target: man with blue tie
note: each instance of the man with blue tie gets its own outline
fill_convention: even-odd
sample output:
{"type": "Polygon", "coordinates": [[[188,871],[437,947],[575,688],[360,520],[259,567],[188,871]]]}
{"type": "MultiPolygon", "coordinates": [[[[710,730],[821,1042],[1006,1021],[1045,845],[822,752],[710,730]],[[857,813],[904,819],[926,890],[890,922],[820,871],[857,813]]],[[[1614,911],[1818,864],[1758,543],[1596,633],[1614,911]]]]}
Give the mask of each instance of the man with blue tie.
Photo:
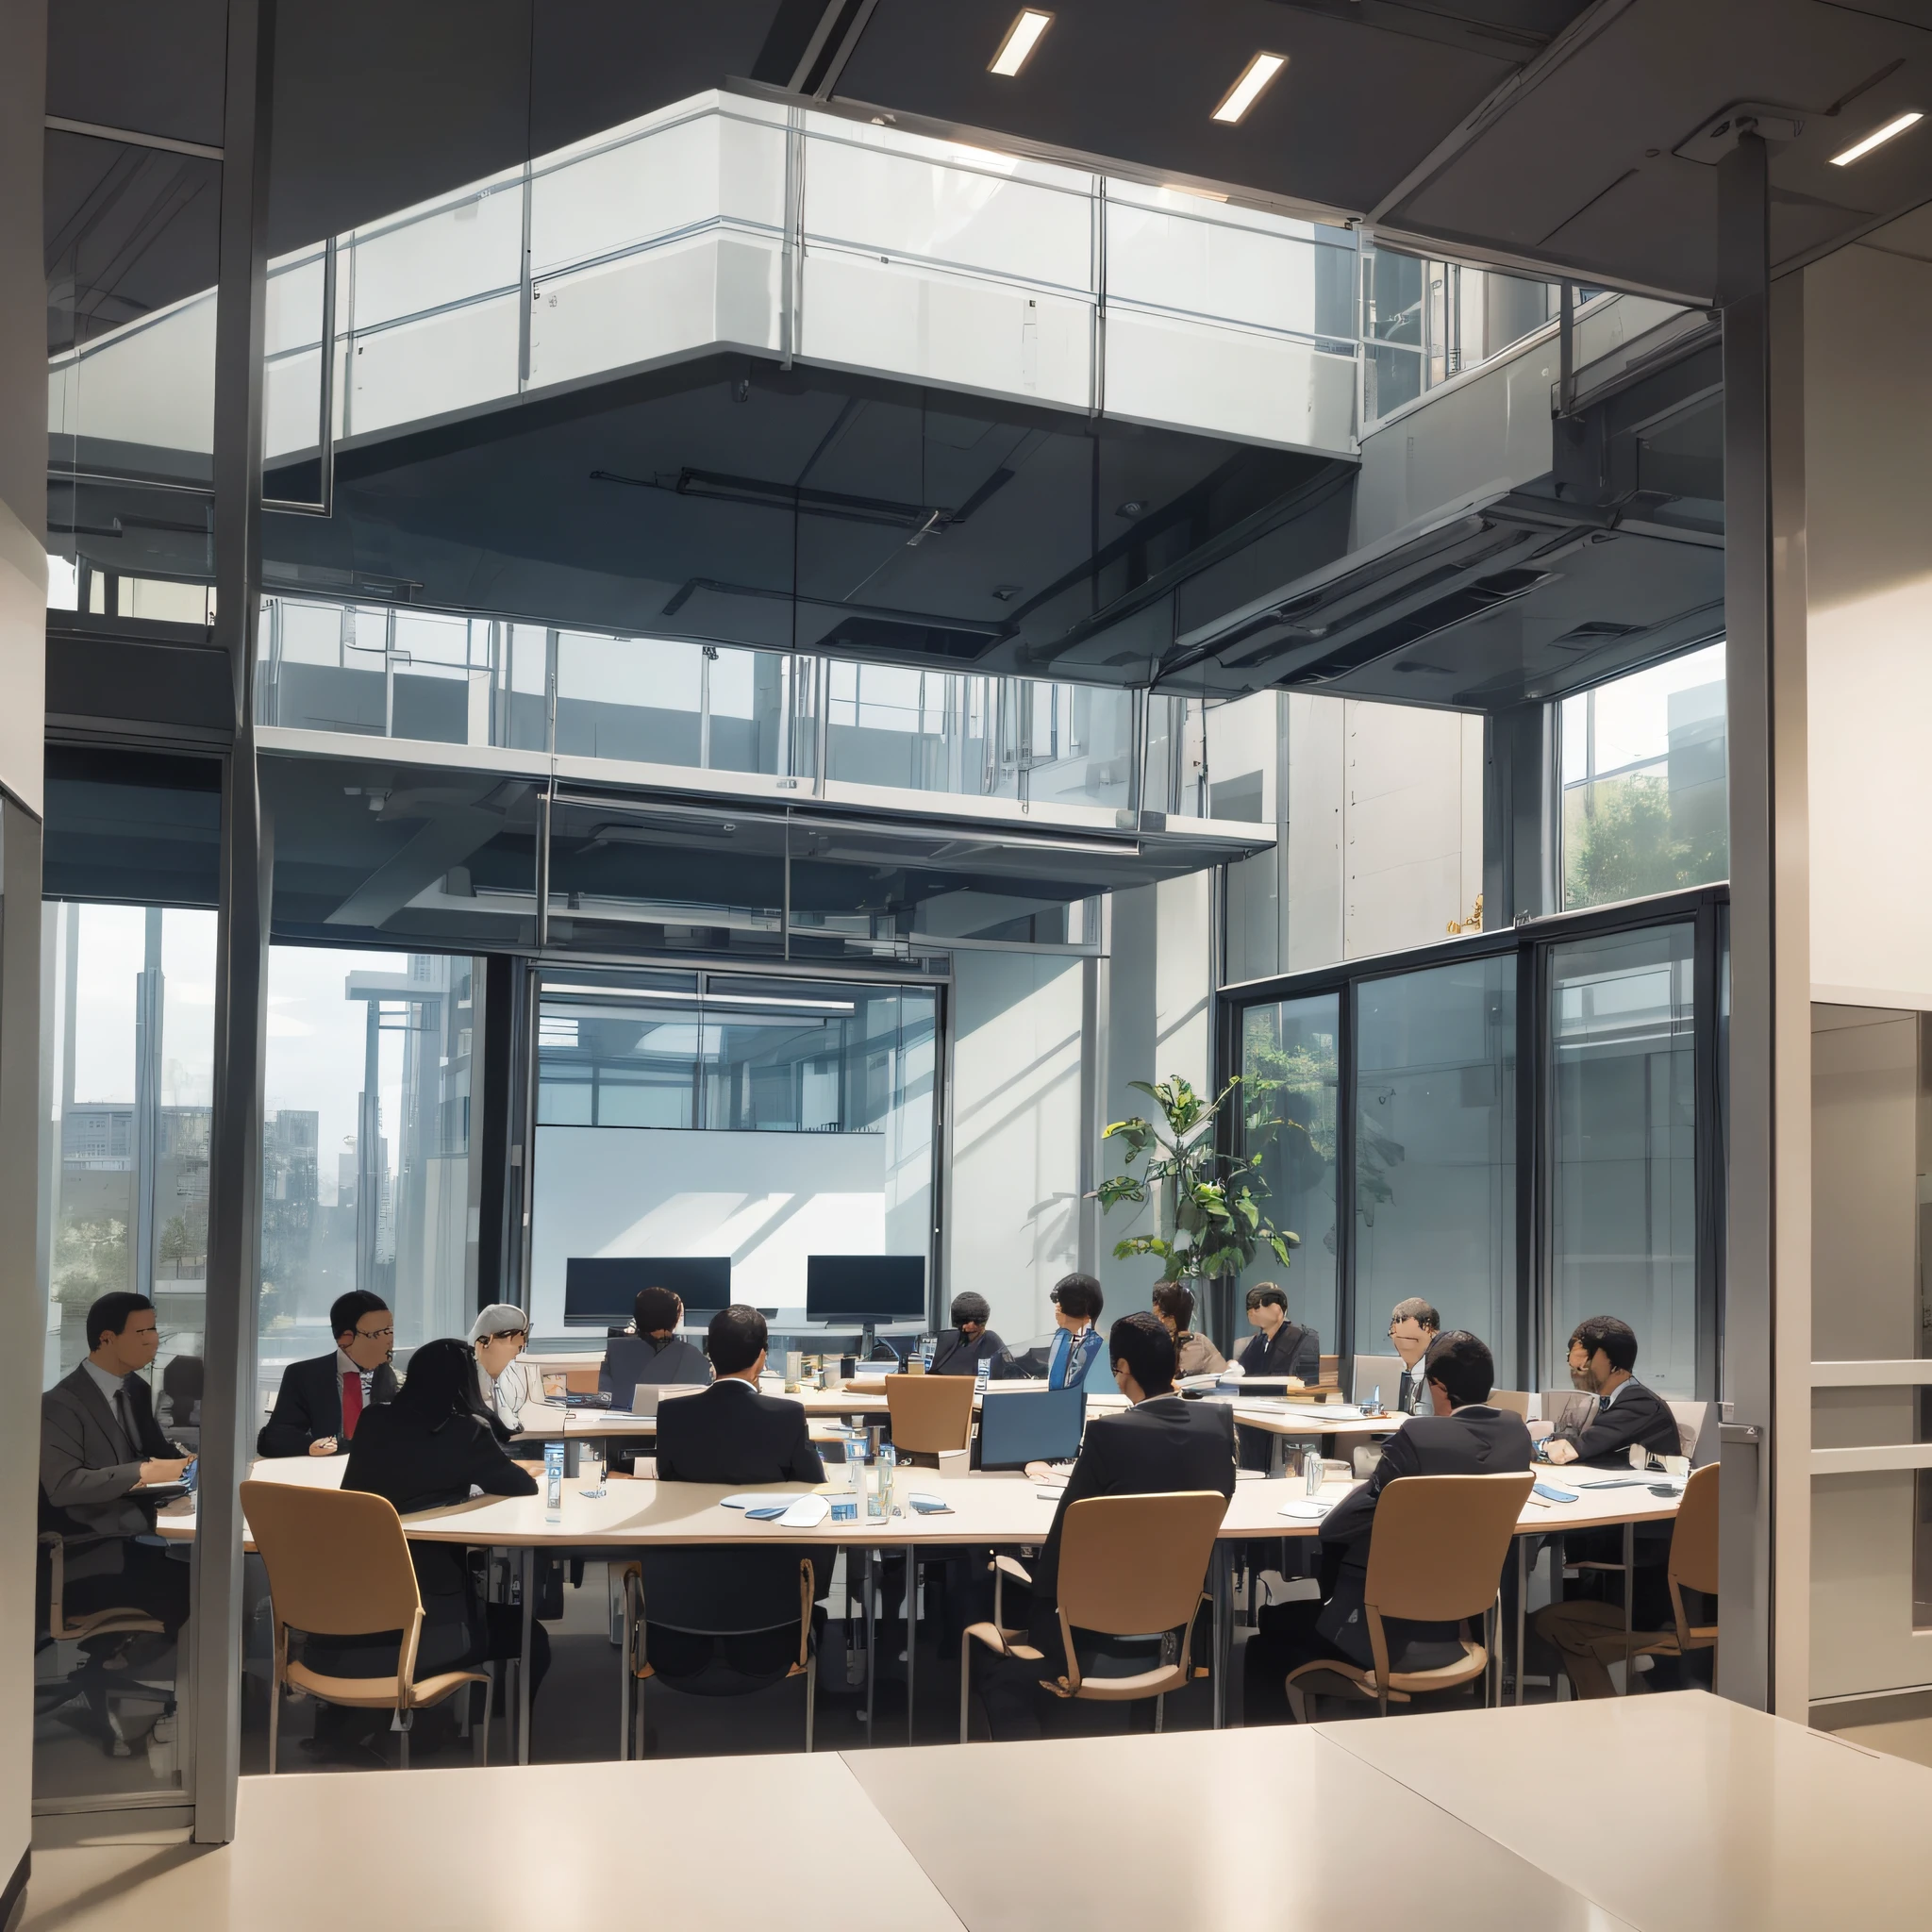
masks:
{"type": "Polygon", "coordinates": [[[1049,1357],[1048,1386],[1051,1391],[1081,1386],[1102,1351],[1103,1341],[1094,1325],[1104,1305],[1102,1287],[1093,1277],[1075,1272],[1063,1277],[1052,1291],[1057,1328],[1049,1357]]]}

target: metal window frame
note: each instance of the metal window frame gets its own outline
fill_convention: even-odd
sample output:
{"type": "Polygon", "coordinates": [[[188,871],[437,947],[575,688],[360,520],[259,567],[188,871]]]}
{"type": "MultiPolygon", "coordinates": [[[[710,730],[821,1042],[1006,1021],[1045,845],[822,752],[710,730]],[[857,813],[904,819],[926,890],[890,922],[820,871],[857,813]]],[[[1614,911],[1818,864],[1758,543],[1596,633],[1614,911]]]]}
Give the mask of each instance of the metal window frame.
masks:
{"type": "MultiPolygon", "coordinates": [[[[1549,1194],[1555,1150],[1550,1103],[1550,958],[1557,945],[1687,923],[1693,931],[1697,1394],[1705,1399],[1721,1393],[1727,1120],[1724,1104],[1724,961],[1730,887],[1723,882],[1674,893],[1558,914],[1416,948],[1220,987],[1215,999],[1217,1091],[1240,1072],[1244,1014],[1248,1008],[1324,994],[1339,997],[1336,1192],[1338,1355],[1353,1359],[1357,1308],[1355,1195],[1356,1053],[1359,991],[1369,984],[1474,958],[1513,958],[1516,963],[1516,1068],[1515,1335],[1500,1358],[1514,1361],[1518,1388],[1541,1387],[1541,1361],[1554,1306],[1549,1252],[1549,1194]]],[[[1223,1151],[1236,1152],[1237,1124],[1232,1117],[1222,1124],[1223,1151]]]]}

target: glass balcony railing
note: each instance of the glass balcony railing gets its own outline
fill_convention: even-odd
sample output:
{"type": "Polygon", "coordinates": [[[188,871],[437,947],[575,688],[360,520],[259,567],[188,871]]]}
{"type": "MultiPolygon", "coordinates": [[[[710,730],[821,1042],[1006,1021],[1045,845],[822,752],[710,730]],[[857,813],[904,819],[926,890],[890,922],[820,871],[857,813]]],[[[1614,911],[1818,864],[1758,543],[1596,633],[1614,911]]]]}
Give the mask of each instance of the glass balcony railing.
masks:
{"type": "Polygon", "coordinates": [[[439,743],[652,768],[763,775],[774,779],[844,785],[1116,811],[1134,807],[1135,694],[1117,689],[890,666],[652,637],[631,638],[424,610],[273,596],[263,601],[257,722],[274,727],[439,743]]]}

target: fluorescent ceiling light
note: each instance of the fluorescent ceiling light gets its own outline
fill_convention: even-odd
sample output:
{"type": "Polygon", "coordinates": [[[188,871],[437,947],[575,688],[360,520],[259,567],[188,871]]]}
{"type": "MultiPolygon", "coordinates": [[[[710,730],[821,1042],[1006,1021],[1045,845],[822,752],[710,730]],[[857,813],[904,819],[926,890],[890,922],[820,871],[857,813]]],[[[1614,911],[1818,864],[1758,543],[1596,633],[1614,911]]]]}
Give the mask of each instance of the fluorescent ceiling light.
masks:
{"type": "Polygon", "coordinates": [[[1018,75],[1054,18],[1052,12],[1024,8],[1015,18],[990,65],[990,73],[1006,77],[1012,77],[1018,75]]]}
{"type": "Polygon", "coordinates": [[[1914,110],[1900,114],[1842,152],[1831,158],[1831,165],[1846,166],[1905,131],[1923,118],[1922,112],[1914,110]]]}
{"type": "Polygon", "coordinates": [[[1256,54],[1229,92],[1213,112],[1212,120],[1231,125],[1240,123],[1287,62],[1287,57],[1272,53],[1263,52],[1256,54]]]}

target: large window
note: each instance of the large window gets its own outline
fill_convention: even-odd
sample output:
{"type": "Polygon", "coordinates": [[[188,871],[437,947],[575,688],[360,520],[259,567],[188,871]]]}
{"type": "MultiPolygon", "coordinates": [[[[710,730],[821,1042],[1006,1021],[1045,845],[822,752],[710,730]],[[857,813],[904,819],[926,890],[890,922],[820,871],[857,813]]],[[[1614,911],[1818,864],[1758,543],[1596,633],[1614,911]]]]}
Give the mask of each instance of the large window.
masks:
{"type": "Polygon", "coordinates": [[[483,978],[469,957],[275,946],[270,958],[263,1158],[259,1372],[265,1403],[289,1362],[329,1351],[329,1305],[356,1287],[380,1293],[394,1311],[395,1346],[401,1353],[437,1336],[466,1332],[475,1306],[471,1134],[472,1069],[483,978]]]}
{"type": "Polygon", "coordinates": [[[1297,1234],[1300,1243],[1285,1276],[1275,1257],[1264,1249],[1241,1285],[1276,1278],[1287,1288],[1292,1318],[1315,1326],[1331,1353],[1339,1331],[1337,1197],[1338,995],[1331,993],[1248,1008],[1241,1017],[1241,1089],[1240,1105],[1244,1152],[1261,1155],[1260,1174],[1267,1187],[1263,1211],[1273,1225],[1297,1234]]]}
{"type": "Polygon", "coordinates": [[[1489,1342],[1503,1372],[1516,1357],[1516,1171],[1517,961],[1507,953],[1362,982],[1356,988],[1355,1128],[1356,1350],[1385,1353],[1389,1309],[1405,1297],[1423,1293],[1441,1310],[1444,1326],[1471,1329],[1489,1342]]]}
{"type": "Polygon", "coordinates": [[[1565,1341],[1577,1322],[1592,1314],[1615,1315],[1630,1323],[1641,1339],[1640,1378],[1664,1394],[1690,1397],[1696,1393],[1698,1331],[1695,1119],[1694,930],[1689,922],[1560,945],[1550,949],[1549,1066],[1554,1170],[1550,1211],[1552,1318],[1544,1364],[1545,1385],[1561,1386],[1565,1341]]]}
{"type": "Polygon", "coordinates": [[[1561,714],[1564,901],[1566,908],[1591,907],[1707,884],[1728,874],[1726,725],[1724,646],[1720,642],[1563,700],[1561,714]]]}
{"type": "Polygon", "coordinates": [[[937,995],[930,989],[717,974],[588,973],[556,970],[545,975],[541,991],[538,1124],[532,1199],[529,1307],[539,1335],[563,1335],[567,1269],[572,1257],[729,1256],[735,1298],[795,1316],[805,1303],[805,1257],[813,1252],[932,1255],[937,995]]]}

